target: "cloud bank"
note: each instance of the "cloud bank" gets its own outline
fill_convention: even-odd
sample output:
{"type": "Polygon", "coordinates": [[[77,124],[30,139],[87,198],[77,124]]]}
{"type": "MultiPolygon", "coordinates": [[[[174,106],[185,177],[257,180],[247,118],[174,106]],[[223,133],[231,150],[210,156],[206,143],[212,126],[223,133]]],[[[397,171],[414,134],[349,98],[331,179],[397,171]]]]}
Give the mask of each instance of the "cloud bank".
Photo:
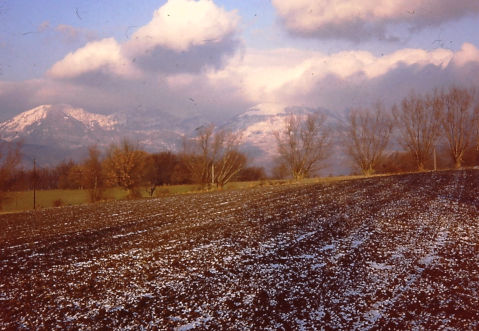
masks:
{"type": "MultiPolygon", "coordinates": [[[[45,103],[67,103],[81,106],[87,110],[102,113],[117,111],[131,111],[135,109],[156,109],[178,115],[190,116],[203,115],[212,120],[227,119],[253,105],[267,102],[298,106],[321,107],[340,112],[348,108],[357,106],[366,107],[379,100],[389,104],[399,101],[412,90],[420,93],[455,84],[469,87],[478,86],[479,66],[479,48],[466,42],[460,50],[437,49],[432,51],[417,49],[402,49],[380,57],[366,51],[345,51],[331,54],[293,49],[256,50],[247,49],[244,54],[236,54],[221,69],[186,73],[181,72],[164,75],[136,76],[127,74],[119,62],[108,70],[124,76],[121,80],[102,76],[101,84],[84,84],[77,81],[47,78],[33,81],[0,84],[0,102],[4,105],[23,106],[23,110],[45,103]]],[[[83,71],[98,68],[105,65],[99,58],[83,71]]]]}
{"type": "Polygon", "coordinates": [[[432,26],[459,19],[465,16],[479,14],[479,2],[468,0],[390,0],[386,1],[366,0],[359,1],[353,0],[271,0],[282,21],[288,30],[296,34],[312,37],[325,38],[342,38],[355,41],[360,41],[374,38],[385,39],[394,39],[395,37],[388,34],[388,28],[396,24],[405,24],[412,29],[422,29],[428,26],[432,26]]]}
{"type": "Polygon", "coordinates": [[[329,55],[319,52],[308,52],[292,49],[282,49],[262,51],[254,51],[247,53],[243,59],[236,58],[223,70],[209,74],[209,79],[218,86],[223,86],[231,82],[236,82],[236,90],[253,103],[268,102],[278,102],[291,105],[302,105],[312,107],[325,107],[339,111],[354,106],[358,103],[366,104],[380,100],[388,102],[396,102],[412,89],[419,91],[428,91],[434,88],[454,84],[472,86],[478,85],[475,78],[479,73],[479,51],[474,45],[466,43],[456,52],[446,49],[427,51],[420,49],[403,49],[379,57],[365,51],[345,51],[329,55]]]}
{"type": "MultiPolygon", "coordinates": [[[[199,72],[207,67],[220,68],[224,63],[225,58],[235,53],[239,46],[239,41],[236,36],[239,17],[235,11],[228,12],[208,0],[170,0],[155,12],[151,21],[137,30],[126,43],[120,43],[112,38],[108,38],[88,43],[83,47],[69,54],[51,68],[48,73],[52,77],[59,79],[67,79],[84,78],[87,74],[98,73],[105,75],[110,75],[120,78],[137,78],[143,74],[154,72],[166,73],[187,72],[199,72]]],[[[98,75],[90,75],[97,79],[98,75]]]]}

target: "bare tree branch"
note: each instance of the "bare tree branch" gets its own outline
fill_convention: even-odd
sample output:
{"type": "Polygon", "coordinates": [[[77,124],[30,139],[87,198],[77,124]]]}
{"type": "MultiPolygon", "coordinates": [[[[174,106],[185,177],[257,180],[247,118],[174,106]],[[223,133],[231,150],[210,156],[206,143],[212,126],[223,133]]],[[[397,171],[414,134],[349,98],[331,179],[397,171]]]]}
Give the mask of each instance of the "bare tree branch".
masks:
{"type": "Polygon", "coordinates": [[[393,125],[391,119],[386,113],[384,108],[380,103],[376,104],[374,112],[363,110],[353,110],[350,114],[348,119],[349,123],[346,129],[346,151],[359,169],[366,175],[372,174],[376,171],[377,164],[381,159],[389,141],[393,125]]]}
{"type": "Polygon", "coordinates": [[[278,151],[281,161],[288,167],[293,178],[298,179],[309,177],[315,173],[321,166],[321,162],[325,160],[329,155],[330,146],[329,131],[325,126],[325,115],[315,114],[308,114],[305,118],[299,115],[291,114],[285,121],[285,126],[283,130],[274,132],[277,143],[278,151]]]}
{"type": "Polygon", "coordinates": [[[454,162],[456,168],[461,168],[465,151],[477,140],[477,133],[479,122],[479,105],[474,103],[474,91],[454,87],[449,89],[448,93],[441,93],[441,101],[443,104],[443,110],[441,114],[441,122],[448,145],[449,154],[454,162]]]}
{"type": "Polygon", "coordinates": [[[241,134],[222,130],[216,130],[212,123],[210,125],[202,127],[197,130],[197,136],[189,141],[186,142],[187,148],[185,148],[184,157],[185,163],[187,167],[192,175],[194,181],[203,185],[209,184],[215,184],[221,188],[226,184],[246,166],[246,157],[238,151],[241,140],[241,134]]]}
{"type": "Polygon", "coordinates": [[[394,107],[393,112],[400,134],[400,143],[411,155],[414,159],[418,170],[424,170],[426,162],[430,157],[435,144],[440,135],[440,116],[443,106],[436,91],[433,95],[428,95],[424,98],[411,93],[409,97],[404,98],[400,108],[394,107]]]}

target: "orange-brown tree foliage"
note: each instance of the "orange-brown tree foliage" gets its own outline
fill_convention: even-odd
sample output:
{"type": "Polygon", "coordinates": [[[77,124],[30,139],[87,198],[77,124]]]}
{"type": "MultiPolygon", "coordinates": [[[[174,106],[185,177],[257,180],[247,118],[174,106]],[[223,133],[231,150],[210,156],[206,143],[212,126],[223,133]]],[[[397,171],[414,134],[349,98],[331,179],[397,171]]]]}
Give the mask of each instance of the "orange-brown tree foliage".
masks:
{"type": "Polygon", "coordinates": [[[125,139],[118,144],[112,144],[108,150],[104,163],[104,167],[107,179],[110,183],[117,185],[128,191],[130,197],[136,197],[140,196],[139,188],[142,183],[143,185],[145,167],[146,153],[139,149],[137,145],[125,139]]]}
{"type": "Polygon", "coordinates": [[[0,210],[3,203],[7,198],[6,192],[10,190],[14,186],[15,172],[21,161],[21,143],[2,143],[0,146],[0,210]]]}

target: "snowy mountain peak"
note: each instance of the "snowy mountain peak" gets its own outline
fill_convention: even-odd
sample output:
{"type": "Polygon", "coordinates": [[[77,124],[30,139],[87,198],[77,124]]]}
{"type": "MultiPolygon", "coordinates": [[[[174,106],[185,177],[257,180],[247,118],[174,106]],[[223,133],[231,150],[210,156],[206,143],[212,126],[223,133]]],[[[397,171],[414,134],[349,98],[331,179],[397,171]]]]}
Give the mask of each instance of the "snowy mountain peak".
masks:
{"type": "Polygon", "coordinates": [[[16,132],[23,131],[26,127],[30,126],[35,123],[38,122],[47,117],[48,112],[52,105],[42,105],[29,110],[24,112],[16,116],[12,119],[4,123],[0,124],[0,128],[5,131],[16,132]]]}
{"type": "Polygon", "coordinates": [[[172,150],[175,146],[176,142],[180,140],[181,134],[175,131],[182,129],[176,124],[171,123],[175,118],[162,116],[153,112],[131,114],[130,119],[120,114],[108,115],[95,114],[67,104],[45,104],[26,111],[4,122],[0,122],[0,140],[9,142],[21,140],[24,144],[23,151],[25,158],[30,160],[34,158],[44,166],[52,166],[65,159],[69,158],[79,161],[84,157],[88,146],[95,145],[102,148],[125,137],[138,141],[142,148],[155,152],[162,150],[172,150]]]}
{"type": "Polygon", "coordinates": [[[74,108],[69,106],[64,109],[64,113],[81,122],[88,127],[93,127],[95,124],[107,130],[112,130],[120,122],[116,119],[114,115],[103,115],[91,113],[85,111],[81,108],[74,108]]]}
{"type": "Polygon", "coordinates": [[[49,118],[56,122],[59,120],[62,121],[74,120],[79,122],[87,128],[91,129],[97,126],[104,130],[113,130],[118,123],[118,122],[112,115],[108,116],[86,112],[81,108],[75,108],[70,105],[63,104],[59,105],[41,105],[26,111],[16,116],[10,120],[0,124],[0,130],[8,137],[4,137],[8,140],[15,139],[23,133],[27,133],[31,128],[39,125],[49,118]]]}

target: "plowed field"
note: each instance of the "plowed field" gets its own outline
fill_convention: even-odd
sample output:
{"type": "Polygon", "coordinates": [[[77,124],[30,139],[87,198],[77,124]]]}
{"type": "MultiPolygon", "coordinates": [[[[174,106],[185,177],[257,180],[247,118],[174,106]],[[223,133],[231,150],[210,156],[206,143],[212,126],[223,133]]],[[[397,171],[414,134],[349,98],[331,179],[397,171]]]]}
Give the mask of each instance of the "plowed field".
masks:
{"type": "Polygon", "coordinates": [[[105,327],[115,329],[234,329],[245,330],[338,328],[351,329],[479,329],[479,171],[469,170],[371,178],[325,184],[293,185],[168,197],[150,200],[115,202],[0,216],[0,329],[99,329],[105,327]]]}

